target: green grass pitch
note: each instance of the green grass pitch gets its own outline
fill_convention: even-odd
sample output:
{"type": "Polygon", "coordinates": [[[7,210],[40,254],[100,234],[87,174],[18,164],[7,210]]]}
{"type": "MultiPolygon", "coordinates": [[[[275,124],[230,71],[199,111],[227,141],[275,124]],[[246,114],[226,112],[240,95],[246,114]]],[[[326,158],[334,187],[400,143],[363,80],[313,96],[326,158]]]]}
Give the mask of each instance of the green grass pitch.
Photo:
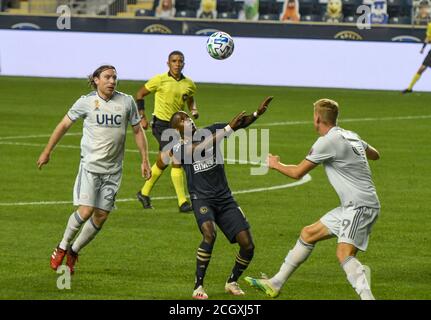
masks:
{"type": "MultiPolygon", "coordinates": [[[[0,299],[190,299],[193,288],[196,250],[201,238],[193,216],[178,213],[176,200],[154,200],[155,211],[144,211],[134,197],[144,181],[140,176],[139,157],[129,128],[126,153],[122,186],[118,195],[118,210],[114,211],[101,232],[91,244],[82,250],[70,291],[57,289],[57,274],[49,268],[49,256],[61,238],[67,220],[72,211],[72,190],[79,163],[79,144],[82,120],[69,131],[77,134],[64,137],[54,152],[50,162],[42,171],[37,170],[36,161],[54,127],[77,98],[89,91],[84,80],[49,79],[0,77],[0,185],[0,299]],[[42,201],[53,202],[46,204],[21,204],[42,201]]],[[[340,126],[357,132],[381,152],[381,160],[371,163],[373,176],[382,205],[381,215],[373,230],[368,251],[359,255],[359,259],[372,270],[372,288],[377,299],[431,299],[431,266],[429,201],[431,196],[429,163],[431,159],[431,151],[429,147],[431,118],[431,93],[419,93],[403,96],[398,92],[199,84],[196,98],[201,116],[197,122],[198,127],[218,121],[228,121],[241,110],[252,112],[266,95],[275,97],[270,109],[253,127],[257,129],[268,128],[270,133],[270,153],[279,154],[284,163],[297,163],[302,160],[317,137],[312,125],[312,102],[323,96],[337,100],[341,106],[340,126]]],[[[258,276],[262,272],[272,275],[277,271],[289,249],[293,246],[303,226],[313,223],[329,210],[339,205],[338,197],[328,182],[322,166],[311,172],[312,180],[302,185],[284,189],[239,194],[235,196],[249,220],[256,245],[255,256],[245,275],[258,276]]],[[[278,299],[357,299],[357,295],[349,285],[335,255],[335,239],[318,244],[310,259],[289,279],[278,299]]],[[[224,284],[232,268],[238,247],[229,243],[220,231],[205,282],[210,299],[270,299],[240,280],[240,284],[247,293],[244,298],[234,298],[224,294],[224,284]]],[[[233,191],[282,185],[294,181],[275,172],[259,176],[250,176],[250,165],[225,165],[230,186],[233,191]]],[[[153,197],[174,196],[169,171],[161,177],[152,193],[153,197]]],[[[120,81],[118,90],[134,95],[143,82],[120,81]]],[[[154,138],[148,130],[152,163],[157,149],[154,138]]],[[[147,102],[147,113],[152,110],[153,100],[151,95],[147,102]]]]}

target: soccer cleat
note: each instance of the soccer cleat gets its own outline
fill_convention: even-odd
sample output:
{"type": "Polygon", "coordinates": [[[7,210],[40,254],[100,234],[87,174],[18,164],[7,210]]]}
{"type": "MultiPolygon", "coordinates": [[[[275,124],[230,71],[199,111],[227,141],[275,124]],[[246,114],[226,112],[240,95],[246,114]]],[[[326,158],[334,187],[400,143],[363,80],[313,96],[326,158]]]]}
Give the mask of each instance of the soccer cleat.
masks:
{"type": "Polygon", "coordinates": [[[225,283],[225,292],[231,294],[235,296],[238,296],[245,295],[244,291],[240,288],[238,283],[236,282],[225,283]]]}
{"type": "Polygon", "coordinates": [[[192,299],[204,300],[208,299],[208,296],[203,288],[203,286],[201,285],[193,291],[192,299]]]}
{"type": "Polygon", "coordinates": [[[141,191],[138,191],[136,195],[138,200],[140,201],[143,206],[144,209],[153,209],[153,206],[151,204],[151,200],[149,196],[142,195],[141,191]]]}
{"type": "Polygon", "coordinates": [[[402,91],[402,94],[412,93],[414,91],[411,89],[406,89],[402,91]]]}
{"type": "Polygon", "coordinates": [[[193,209],[191,205],[186,201],[187,202],[185,202],[179,207],[179,211],[183,213],[185,213],[193,211],[193,209]]]}
{"type": "Polygon", "coordinates": [[[274,288],[268,279],[257,279],[250,277],[245,277],[244,279],[249,285],[258,289],[262,291],[267,295],[272,298],[276,298],[279,294],[280,290],[274,288]]]}
{"type": "Polygon", "coordinates": [[[54,250],[51,256],[50,263],[51,268],[56,271],[60,265],[61,265],[66,254],[66,250],[61,249],[58,245],[54,250]]]}
{"type": "Polygon", "coordinates": [[[70,272],[70,274],[74,274],[74,271],[75,265],[78,260],[78,253],[75,253],[70,247],[68,251],[67,250],[67,255],[66,264],[69,268],[70,272]]]}

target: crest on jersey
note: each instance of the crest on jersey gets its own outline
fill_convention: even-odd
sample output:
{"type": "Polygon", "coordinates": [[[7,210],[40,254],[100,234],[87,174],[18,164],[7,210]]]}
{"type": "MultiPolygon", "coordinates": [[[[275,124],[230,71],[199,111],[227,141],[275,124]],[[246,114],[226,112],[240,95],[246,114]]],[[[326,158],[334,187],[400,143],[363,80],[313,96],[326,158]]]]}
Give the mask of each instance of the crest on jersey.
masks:
{"type": "Polygon", "coordinates": [[[205,206],[202,207],[201,206],[199,210],[201,214],[206,214],[208,212],[208,208],[205,206]]]}
{"type": "Polygon", "coordinates": [[[93,109],[98,111],[100,106],[99,100],[94,100],[94,105],[95,109],[93,109]]]}

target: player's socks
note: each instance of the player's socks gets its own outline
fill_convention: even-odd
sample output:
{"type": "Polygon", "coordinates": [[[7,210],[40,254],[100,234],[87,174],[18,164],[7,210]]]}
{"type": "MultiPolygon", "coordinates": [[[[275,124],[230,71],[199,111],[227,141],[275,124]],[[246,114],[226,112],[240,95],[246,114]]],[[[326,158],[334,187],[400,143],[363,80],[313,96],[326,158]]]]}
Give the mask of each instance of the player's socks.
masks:
{"type": "Polygon", "coordinates": [[[196,289],[200,286],[203,285],[203,282],[207,268],[211,258],[212,248],[213,250],[213,245],[209,244],[204,241],[202,241],[197,251],[196,262],[197,260],[196,271],[195,285],[194,289],[196,289]]]}
{"type": "Polygon", "coordinates": [[[171,172],[171,179],[175,189],[178,201],[178,206],[181,206],[184,202],[188,202],[185,194],[184,181],[184,172],[182,168],[176,168],[172,167],[171,172]]]}
{"type": "Polygon", "coordinates": [[[62,241],[60,242],[59,247],[64,250],[67,250],[69,244],[73,239],[79,230],[82,224],[85,222],[81,217],[78,212],[79,211],[74,211],[69,218],[63,237],[62,241]]]}
{"type": "Polygon", "coordinates": [[[91,218],[87,220],[87,221],[84,225],[80,233],[77,238],[72,245],[71,248],[76,254],[93,239],[101,229],[101,227],[97,226],[94,222],[92,218],[91,218]]]}
{"type": "Polygon", "coordinates": [[[407,89],[408,90],[412,90],[414,85],[415,85],[416,82],[420,79],[421,75],[418,73],[416,73],[413,78],[410,84],[407,89]]]}
{"type": "Polygon", "coordinates": [[[234,267],[233,266],[232,272],[227,282],[229,283],[233,282],[237,282],[239,278],[248,266],[252,259],[254,254],[254,250],[248,250],[240,249],[239,253],[236,257],[236,259],[234,267]]]}
{"type": "Polygon", "coordinates": [[[370,286],[369,281],[366,276],[365,269],[363,265],[353,256],[350,256],[345,259],[341,265],[345,272],[346,272],[347,278],[349,282],[358,294],[362,300],[376,300],[372,294],[370,286]]]}
{"type": "Polygon", "coordinates": [[[151,169],[151,173],[152,175],[150,179],[151,180],[147,180],[141,190],[142,195],[149,196],[150,193],[154,185],[163,173],[163,170],[158,167],[156,162],[152,167],[151,169]]]}
{"type": "Polygon", "coordinates": [[[277,289],[281,289],[283,285],[293,273],[308,257],[311,253],[315,246],[307,243],[300,238],[299,238],[292,250],[290,250],[283,263],[278,273],[270,279],[271,284],[277,289]]]}

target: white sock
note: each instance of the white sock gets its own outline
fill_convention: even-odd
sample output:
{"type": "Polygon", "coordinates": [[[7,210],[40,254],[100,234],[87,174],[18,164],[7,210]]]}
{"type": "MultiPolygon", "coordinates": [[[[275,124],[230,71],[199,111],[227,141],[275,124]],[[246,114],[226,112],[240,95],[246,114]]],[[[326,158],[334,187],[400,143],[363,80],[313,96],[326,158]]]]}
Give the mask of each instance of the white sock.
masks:
{"type": "Polygon", "coordinates": [[[311,253],[314,247],[314,245],[309,244],[304,241],[300,238],[299,238],[292,250],[290,250],[283,263],[278,273],[270,279],[271,284],[279,290],[287,280],[292,274],[299,266],[301,264],[306,260],[311,253]]]}
{"type": "Polygon", "coordinates": [[[371,290],[370,285],[366,276],[365,269],[363,265],[353,256],[350,256],[345,259],[341,265],[346,273],[349,282],[358,294],[362,300],[376,300],[372,294],[371,290]]]}
{"type": "Polygon", "coordinates": [[[79,211],[74,211],[69,218],[63,237],[59,245],[60,249],[66,250],[69,244],[73,239],[83,223],[85,222],[81,217],[78,212],[79,211]]]}
{"type": "Polygon", "coordinates": [[[84,225],[80,233],[77,238],[72,245],[72,249],[76,254],[93,239],[97,234],[100,231],[101,227],[96,226],[94,223],[92,218],[90,218],[84,225]]]}

